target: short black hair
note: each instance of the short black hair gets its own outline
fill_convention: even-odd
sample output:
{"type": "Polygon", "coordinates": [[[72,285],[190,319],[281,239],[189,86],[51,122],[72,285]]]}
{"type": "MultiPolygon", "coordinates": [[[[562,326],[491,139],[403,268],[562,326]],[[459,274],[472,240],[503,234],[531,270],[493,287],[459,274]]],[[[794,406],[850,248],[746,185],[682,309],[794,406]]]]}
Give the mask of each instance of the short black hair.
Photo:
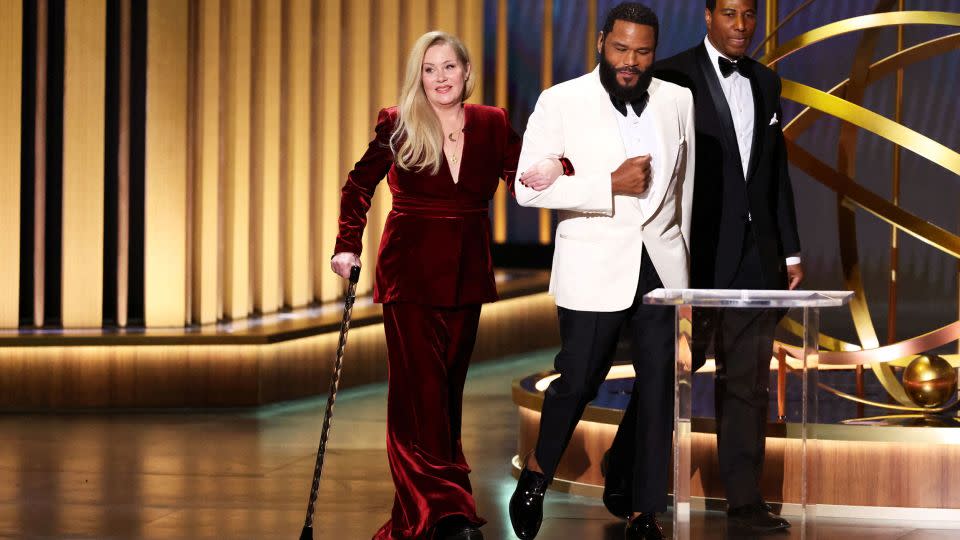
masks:
{"type": "MultiPolygon", "coordinates": [[[[716,0],[706,0],[705,6],[707,10],[711,11],[711,12],[715,11],[716,7],[716,0]]],[[[757,0],[754,0],[754,6],[756,9],[757,5],[757,0]]]]}
{"type": "Polygon", "coordinates": [[[651,26],[654,31],[655,43],[658,43],[659,25],[658,17],[652,9],[638,2],[622,2],[609,11],[602,29],[605,38],[612,30],[615,22],[619,20],[632,23],[651,26]]]}

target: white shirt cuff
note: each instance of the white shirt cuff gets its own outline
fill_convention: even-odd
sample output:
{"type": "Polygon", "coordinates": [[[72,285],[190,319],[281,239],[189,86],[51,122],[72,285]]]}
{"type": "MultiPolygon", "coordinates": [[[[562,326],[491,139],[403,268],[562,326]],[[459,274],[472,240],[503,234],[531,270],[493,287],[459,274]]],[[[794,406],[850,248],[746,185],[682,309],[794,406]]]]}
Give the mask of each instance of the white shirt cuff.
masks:
{"type": "Polygon", "coordinates": [[[801,263],[801,258],[798,256],[793,256],[791,257],[787,257],[786,260],[786,265],[788,266],[797,265],[801,263]]]}

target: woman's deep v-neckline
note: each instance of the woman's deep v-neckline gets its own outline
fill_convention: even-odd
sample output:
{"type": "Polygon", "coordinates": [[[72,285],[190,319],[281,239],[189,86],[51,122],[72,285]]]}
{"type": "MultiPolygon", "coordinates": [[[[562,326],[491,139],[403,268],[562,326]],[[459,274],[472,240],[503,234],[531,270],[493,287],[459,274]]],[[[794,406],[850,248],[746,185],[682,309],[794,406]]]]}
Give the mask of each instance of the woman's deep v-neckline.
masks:
{"type": "Polygon", "coordinates": [[[443,161],[448,175],[454,186],[459,186],[460,173],[463,169],[464,159],[467,153],[466,128],[468,124],[468,108],[464,103],[464,120],[460,135],[462,142],[459,146],[460,150],[460,154],[457,158],[458,165],[457,170],[455,175],[446,151],[443,151],[443,161]]]}
{"type": "Polygon", "coordinates": [[[445,151],[444,153],[444,163],[446,167],[448,175],[455,186],[459,185],[460,173],[462,171],[463,167],[464,156],[466,155],[466,134],[464,130],[460,136],[464,138],[463,143],[460,147],[460,156],[457,156],[459,166],[457,167],[456,174],[454,174],[454,170],[445,151]]]}

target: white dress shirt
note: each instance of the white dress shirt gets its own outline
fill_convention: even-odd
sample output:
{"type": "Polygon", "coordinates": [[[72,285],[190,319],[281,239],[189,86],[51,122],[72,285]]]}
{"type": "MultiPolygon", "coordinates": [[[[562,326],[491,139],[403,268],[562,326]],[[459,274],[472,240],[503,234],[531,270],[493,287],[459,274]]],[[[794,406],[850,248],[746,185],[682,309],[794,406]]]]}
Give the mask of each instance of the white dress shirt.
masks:
{"type": "MultiPolygon", "coordinates": [[[[729,107],[736,135],[745,182],[751,155],[755,121],[755,109],[753,91],[750,81],[736,70],[725,78],[719,68],[719,59],[721,54],[710,41],[709,37],[705,37],[704,42],[708,56],[720,82],[724,94],[729,107]]],[[[786,258],[786,265],[800,264],[800,257],[792,256],[786,258]]],[[[724,55],[728,60],[734,61],[724,55]]]]}
{"type": "Polygon", "coordinates": [[[713,45],[707,37],[704,41],[711,64],[716,72],[731,113],[741,158],[744,176],[746,177],[751,156],[755,119],[755,108],[751,84],[749,80],[736,71],[726,77],[720,72],[718,59],[722,55],[713,45]]]}
{"type": "Polygon", "coordinates": [[[626,105],[627,116],[623,116],[611,103],[610,107],[617,121],[627,158],[645,155],[651,155],[650,172],[651,176],[647,191],[638,196],[640,210],[644,216],[649,216],[656,208],[649,208],[650,201],[659,201],[663,198],[657,196],[664,189],[663,180],[655,177],[654,173],[661,158],[659,150],[659,137],[654,121],[654,113],[650,107],[646,107],[638,118],[631,104],[626,105]]]}

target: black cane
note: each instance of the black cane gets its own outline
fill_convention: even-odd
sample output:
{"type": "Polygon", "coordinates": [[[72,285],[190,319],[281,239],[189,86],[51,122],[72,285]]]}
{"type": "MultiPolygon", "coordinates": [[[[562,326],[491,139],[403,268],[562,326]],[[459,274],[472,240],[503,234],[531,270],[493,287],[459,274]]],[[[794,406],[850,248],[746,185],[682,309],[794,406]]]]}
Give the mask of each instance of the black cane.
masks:
{"type": "Polygon", "coordinates": [[[350,273],[348,289],[346,295],[337,351],[322,428],[320,440],[305,521],[299,540],[313,540],[312,528],[314,512],[324,460],[325,451],[330,429],[334,406],[339,385],[343,358],[356,292],[356,286],[359,278],[360,266],[353,266],[350,273]]]}

